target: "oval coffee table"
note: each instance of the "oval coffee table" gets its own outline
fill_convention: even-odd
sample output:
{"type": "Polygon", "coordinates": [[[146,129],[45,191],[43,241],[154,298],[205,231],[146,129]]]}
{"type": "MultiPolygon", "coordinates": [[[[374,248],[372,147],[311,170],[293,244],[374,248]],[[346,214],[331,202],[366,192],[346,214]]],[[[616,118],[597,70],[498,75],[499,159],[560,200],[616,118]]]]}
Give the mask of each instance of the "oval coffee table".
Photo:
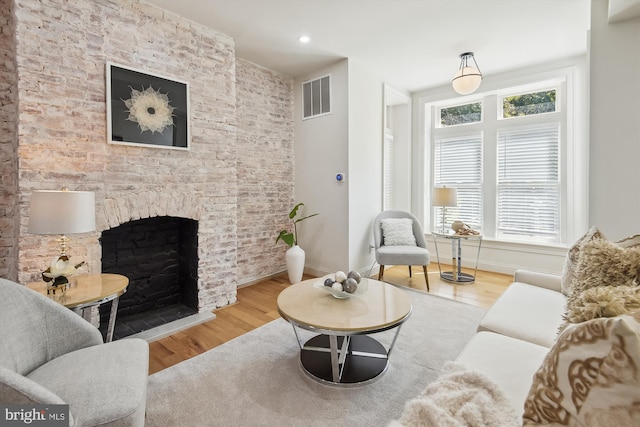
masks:
{"type": "Polygon", "coordinates": [[[365,293],[344,299],[338,299],[322,289],[318,289],[314,284],[324,279],[311,279],[292,285],[280,293],[277,302],[279,314],[292,325],[300,347],[300,362],[303,369],[311,378],[327,384],[344,386],[365,384],[373,381],[386,371],[389,358],[402,324],[410,315],[412,308],[411,302],[405,292],[395,286],[372,279],[362,278],[366,282],[367,289],[365,293]],[[395,328],[395,334],[388,350],[378,341],[367,335],[395,328]],[[295,327],[315,332],[319,334],[302,344],[295,327]]]}

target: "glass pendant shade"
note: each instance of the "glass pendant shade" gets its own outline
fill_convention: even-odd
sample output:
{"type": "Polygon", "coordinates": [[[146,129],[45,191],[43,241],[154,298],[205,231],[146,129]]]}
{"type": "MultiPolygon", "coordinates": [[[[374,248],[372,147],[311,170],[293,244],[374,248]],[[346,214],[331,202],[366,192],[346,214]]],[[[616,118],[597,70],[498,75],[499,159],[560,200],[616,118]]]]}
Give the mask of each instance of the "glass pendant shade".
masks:
{"type": "Polygon", "coordinates": [[[482,81],[482,74],[477,66],[472,52],[467,52],[460,55],[461,61],[459,69],[454,76],[452,83],[453,88],[458,94],[467,95],[476,91],[479,87],[482,81]]]}
{"type": "Polygon", "coordinates": [[[458,71],[455,75],[452,82],[453,88],[458,94],[465,95],[470,94],[474,92],[478,89],[480,85],[482,80],[482,76],[476,68],[472,67],[465,67],[458,71]]]}

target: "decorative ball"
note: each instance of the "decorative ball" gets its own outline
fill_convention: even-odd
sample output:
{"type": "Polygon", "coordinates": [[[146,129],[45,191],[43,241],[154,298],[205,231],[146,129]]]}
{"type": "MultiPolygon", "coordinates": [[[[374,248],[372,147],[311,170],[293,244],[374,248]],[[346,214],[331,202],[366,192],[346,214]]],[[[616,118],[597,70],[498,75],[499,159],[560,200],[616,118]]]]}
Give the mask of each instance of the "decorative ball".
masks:
{"type": "Polygon", "coordinates": [[[357,290],[358,286],[358,285],[357,281],[353,278],[347,278],[343,284],[344,291],[348,293],[353,293],[357,290]]]}
{"type": "Polygon", "coordinates": [[[324,286],[326,286],[331,287],[334,283],[334,281],[330,278],[326,278],[324,282],[324,286]]]}
{"type": "Polygon", "coordinates": [[[341,292],[343,291],[343,287],[342,283],[338,282],[334,282],[336,283],[333,283],[332,288],[333,289],[337,291],[341,292]]]}
{"type": "Polygon", "coordinates": [[[335,274],[335,278],[336,282],[338,282],[342,283],[347,278],[346,274],[342,271],[337,271],[335,274]]]}
{"type": "Polygon", "coordinates": [[[347,278],[353,278],[359,284],[361,280],[361,276],[359,272],[355,271],[350,271],[347,276],[347,278]]]}

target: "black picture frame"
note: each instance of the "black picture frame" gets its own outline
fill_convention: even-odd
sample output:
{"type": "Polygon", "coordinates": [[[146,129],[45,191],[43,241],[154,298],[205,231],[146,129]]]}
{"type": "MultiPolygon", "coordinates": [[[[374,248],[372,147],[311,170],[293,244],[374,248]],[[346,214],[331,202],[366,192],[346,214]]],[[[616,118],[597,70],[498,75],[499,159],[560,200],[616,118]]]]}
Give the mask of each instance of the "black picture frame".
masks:
{"type": "Polygon", "coordinates": [[[189,101],[189,86],[186,82],[140,71],[123,65],[107,62],[106,70],[107,102],[107,143],[182,150],[190,150],[189,101]]]}

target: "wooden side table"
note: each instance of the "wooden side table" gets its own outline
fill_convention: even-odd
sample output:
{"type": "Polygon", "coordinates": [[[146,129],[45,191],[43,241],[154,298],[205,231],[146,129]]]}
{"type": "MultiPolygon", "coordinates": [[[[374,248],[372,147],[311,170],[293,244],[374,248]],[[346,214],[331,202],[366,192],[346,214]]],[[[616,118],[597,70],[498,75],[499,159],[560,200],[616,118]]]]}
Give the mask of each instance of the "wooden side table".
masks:
{"type": "Polygon", "coordinates": [[[441,278],[446,281],[456,283],[473,283],[476,277],[480,250],[483,237],[482,235],[471,235],[445,234],[436,232],[432,232],[437,258],[440,275],[441,278]],[[461,271],[462,258],[461,243],[462,240],[474,240],[478,242],[478,246],[474,271],[473,275],[468,274],[461,271]],[[452,271],[448,272],[442,272],[437,240],[438,238],[450,240],[452,245],[452,271]]]}
{"type": "MultiPolygon", "coordinates": [[[[111,309],[108,324],[106,342],[112,341],[114,328],[116,317],[119,297],[126,292],[129,281],[127,277],[117,274],[96,274],[92,275],[85,275],[71,276],[66,290],[63,295],[51,298],[80,315],[88,321],[90,321],[91,310],[87,309],[94,306],[98,306],[107,302],[112,301],[111,309]]],[[[27,287],[47,296],[47,285],[45,281],[28,283],[27,287]]]]}

